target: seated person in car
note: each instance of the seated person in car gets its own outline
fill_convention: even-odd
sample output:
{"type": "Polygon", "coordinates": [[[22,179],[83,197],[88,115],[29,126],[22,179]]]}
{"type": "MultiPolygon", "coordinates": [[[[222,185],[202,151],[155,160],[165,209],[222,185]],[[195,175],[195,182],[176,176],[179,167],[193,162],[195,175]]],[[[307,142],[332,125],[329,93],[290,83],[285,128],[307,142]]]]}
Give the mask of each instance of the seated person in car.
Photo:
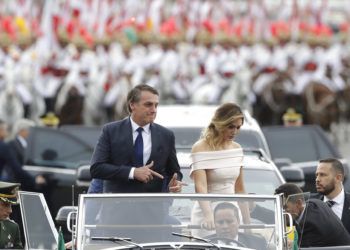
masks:
{"type": "Polygon", "coordinates": [[[215,207],[214,212],[214,219],[216,234],[207,237],[214,243],[223,244],[241,247],[245,247],[257,249],[266,249],[266,242],[264,238],[250,233],[239,232],[240,221],[239,216],[239,211],[237,207],[233,204],[228,202],[222,202],[215,207]]]}

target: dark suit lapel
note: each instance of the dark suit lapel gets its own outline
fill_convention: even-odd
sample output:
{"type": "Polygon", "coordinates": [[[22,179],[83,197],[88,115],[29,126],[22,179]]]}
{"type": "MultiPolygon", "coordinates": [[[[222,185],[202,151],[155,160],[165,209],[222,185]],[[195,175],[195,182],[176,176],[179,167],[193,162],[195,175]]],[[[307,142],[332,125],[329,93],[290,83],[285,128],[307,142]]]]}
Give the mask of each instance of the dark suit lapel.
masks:
{"type": "Polygon", "coordinates": [[[24,164],[26,160],[25,150],[26,150],[22,145],[18,138],[19,137],[16,137],[14,143],[16,149],[17,155],[18,153],[18,158],[21,164],[24,164]]]}
{"type": "Polygon", "coordinates": [[[345,192],[344,206],[343,207],[342,217],[341,219],[344,225],[348,231],[349,233],[350,231],[350,194],[345,192]]]}
{"type": "MultiPolygon", "coordinates": [[[[133,144],[133,134],[132,127],[130,119],[130,117],[127,118],[125,118],[123,124],[122,122],[122,127],[121,131],[128,131],[123,135],[121,135],[123,139],[123,146],[127,147],[125,148],[127,149],[123,152],[130,152],[130,159],[134,164],[135,160],[133,144]]],[[[120,137],[119,140],[121,139],[120,137]]]]}

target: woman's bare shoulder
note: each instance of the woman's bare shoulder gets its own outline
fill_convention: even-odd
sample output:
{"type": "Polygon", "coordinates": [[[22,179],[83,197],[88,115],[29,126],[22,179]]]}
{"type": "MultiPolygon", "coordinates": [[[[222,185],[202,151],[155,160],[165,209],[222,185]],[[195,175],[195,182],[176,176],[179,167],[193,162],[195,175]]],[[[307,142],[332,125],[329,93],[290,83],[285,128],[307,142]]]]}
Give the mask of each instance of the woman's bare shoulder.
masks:
{"type": "Polygon", "coordinates": [[[190,152],[194,153],[206,151],[208,151],[208,145],[204,139],[199,139],[192,147],[192,151],[190,152]]]}
{"type": "Polygon", "coordinates": [[[233,141],[232,145],[234,149],[239,148],[241,148],[241,145],[238,143],[233,141]]]}

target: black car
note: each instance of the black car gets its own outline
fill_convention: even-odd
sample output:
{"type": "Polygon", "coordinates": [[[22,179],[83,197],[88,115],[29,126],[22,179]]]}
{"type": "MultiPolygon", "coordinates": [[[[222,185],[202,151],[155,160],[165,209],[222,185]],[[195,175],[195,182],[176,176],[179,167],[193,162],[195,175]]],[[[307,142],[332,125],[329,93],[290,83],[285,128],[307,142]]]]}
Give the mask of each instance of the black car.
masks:
{"type": "Polygon", "coordinates": [[[69,205],[76,204],[78,199],[78,195],[85,192],[87,188],[76,184],[76,174],[78,167],[89,163],[101,129],[100,127],[72,126],[64,126],[58,129],[43,127],[36,127],[32,128],[28,141],[28,158],[26,163],[24,169],[34,176],[42,173],[49,181],[48,190],[45,190],[44,194],[52,214],[55,215],[60,207],[69,205]]]}
{"type": "MultiPolygon", "coordinates": [[[[319,160],[330,157],[339,159],[344,164],[346,175],[349,173],[349,167],[346,161],[342,156],[335,145],[331,142],[327,135],[319,125],[304,125],[297,127],[273,126],[266,126],[262,128],[264,134],[270,150],[272,158],[276,165],[280,167],[287,165],[292,165],[300,168],[303,170],[305,178],[305,183],[304,190],[307,191],[316,192],[315,185],[315,173],[319,160]]],[[[349,177],[344,181],[345,190],[350,191],[350,186],[349,177]]]]}

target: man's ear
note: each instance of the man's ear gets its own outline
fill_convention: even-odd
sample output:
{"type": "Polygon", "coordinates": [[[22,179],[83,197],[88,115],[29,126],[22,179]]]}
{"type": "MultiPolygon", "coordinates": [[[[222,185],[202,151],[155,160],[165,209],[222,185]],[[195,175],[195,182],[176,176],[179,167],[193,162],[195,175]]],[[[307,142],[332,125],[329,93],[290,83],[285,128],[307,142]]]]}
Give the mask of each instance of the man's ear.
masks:
{"type": "Polygon", "coordinates": [[[134,103],[133,102],[129,102],[128,105],[130,110],[133,111],[134,109],[134,103]]]}
{"type": "Polygon", "coordinates": [[[341,173],[337,173],[335,176],[336,180],[339,182],[343,182],[344,181],[344,177],[341,173]]]}
{"type": "Polygon", "coordinates": [[[297,199],[296,202],[298,209],[301,209],[302,210],[304,206],[304,202],[303,199],[297,199]]]}

